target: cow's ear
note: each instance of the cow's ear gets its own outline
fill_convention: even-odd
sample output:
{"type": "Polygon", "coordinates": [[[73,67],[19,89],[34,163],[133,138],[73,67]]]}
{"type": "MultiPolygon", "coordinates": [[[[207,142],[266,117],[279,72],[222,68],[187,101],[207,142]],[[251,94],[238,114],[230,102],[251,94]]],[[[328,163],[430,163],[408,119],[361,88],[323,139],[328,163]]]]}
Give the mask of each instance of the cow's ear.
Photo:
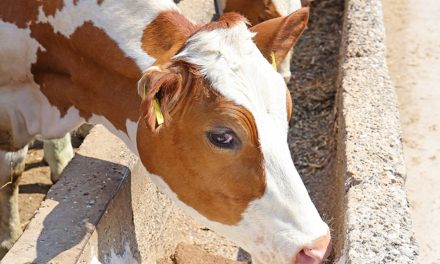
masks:
{"type": "Polygon", "coordinates": [[[309,7],[304,7],[294,12],[287,16],[271,19],[258,24],[252,27],[250,30],[256,33],[254,40],[259,49],[269,62],[272,62],[272,53],[273,53],[277,62],[281,62],[297,41],[305,29],[306,29],[309,15],[309,7]]]}
{"type": "Polygon", "coordinates": [[[159,14],[144,30],[141,42],[143,50],[151,56],[156,59],[156,65],[162,65],[170,61],[170,60],[183,46],[188,37],[196,30],[198,26],[194,24],[184,16],[178,12],[172,11],[166,11],[159,14]]]}
{"type": "Polygon", "coordinates": [[[169,122],[171,118],[170,113],[177,103],[182,89],[182,75],[179,73],[154,66],[144,72],[144,73],[138,84],[138,92],[142,99],[140,111],[141,117],[144,121],[147,127],[154,132],[169,122]]]}

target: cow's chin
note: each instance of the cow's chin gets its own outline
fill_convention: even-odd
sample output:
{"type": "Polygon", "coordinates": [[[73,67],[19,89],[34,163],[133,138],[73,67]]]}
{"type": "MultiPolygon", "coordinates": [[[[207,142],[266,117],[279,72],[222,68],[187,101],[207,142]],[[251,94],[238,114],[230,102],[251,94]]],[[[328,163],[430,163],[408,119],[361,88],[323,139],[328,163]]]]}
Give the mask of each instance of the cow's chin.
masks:
{"type": "Polygon", "coordinates": [[[304,245],[315,238],[328,233],[328,227],[319,217],[319,215],[315,216],[313,223],[309,222],[308,225],[314,225],[313,230],[304,226],[295,226],[291,223],[286,222],[285,214],[277,216],[277,210],[270,206],[271,201],[264,197],[255,200],[250,203],[247,209],[243,212],[241,220],[236,224],[232,225],[228,225],[210,220],[191,207],[181,201],[161,177],[150,173],[153,183],[189,215],[212,230],[232,241],[249,253],[251,254],[254,264],[265,264],[269,263],[290,264],[295,254],[300,251],[304,245]]]}

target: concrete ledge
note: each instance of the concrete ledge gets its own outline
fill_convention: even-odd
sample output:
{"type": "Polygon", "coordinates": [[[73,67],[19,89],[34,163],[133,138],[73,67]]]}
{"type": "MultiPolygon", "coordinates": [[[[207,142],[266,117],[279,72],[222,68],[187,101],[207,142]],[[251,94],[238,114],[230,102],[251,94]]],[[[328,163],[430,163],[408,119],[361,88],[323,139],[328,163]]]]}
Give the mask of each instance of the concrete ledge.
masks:
{"type": "Polygon", "coordinates": [[[109,133],[101,126],[96,126],[85,140],[77,154],[65,170],[62,177],[49,191],[46,198],[43,202],[23,234],[14,246],[0,262],[6,264],[27,263],[75,263],[95,231],[98,223],[104,215],[109,202],[118,192],[124,179],[128,177],[136,159],[125,147],[121,141],[109,133]]]}
{"type": "Polygon", "coordinates": [[[346,194],[344,234],[345,245],[336,245],[336,249],[343,249],[339,263],[414,263],[418,251],[413,235],[404,186],[405,180],[405,168],[402,149],[400,122],[395,91],[389,76],[386,61],[385,32],[381,4],[381,0],[346,0],[338,87],[338,163],[337,172],[344,181],[346,194]]]}

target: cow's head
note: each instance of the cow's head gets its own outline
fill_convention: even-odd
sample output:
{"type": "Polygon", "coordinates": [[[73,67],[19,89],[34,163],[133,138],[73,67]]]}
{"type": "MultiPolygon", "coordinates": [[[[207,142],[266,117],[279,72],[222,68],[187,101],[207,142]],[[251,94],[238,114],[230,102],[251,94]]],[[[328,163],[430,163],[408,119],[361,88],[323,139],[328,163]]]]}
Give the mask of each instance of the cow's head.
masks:
{"type": "Polygon", "coordinates": [[[223,12],[237,12],[243,15],[253,24],[261,23],[267,20],[290,14],[292,12],[301,8],[301,2],[306,2],[306,0],[263,0],[218,0],[221,8],[223,12]]]}
{"type": "MultiPolygon", "coordinates": [[[[157,65],[147,70],[139,83],[139,93],[143,97],[141,121],[138,126],[137,144],[141,159],[157,185],[189,213],[212,229],[234,241],[251,253],[255,263],[320,263],[326,251],[330,239],[328,226],[322,221],[306,190],[294,166],[287,143],[288,121],[291,111],[291,103],[285,83],[266,58],[274,57],[280,62],[307,25],[308,9],[303,9],[289,16],[267,21],[248,30],[243,18],[235,14],[226,14],[218,21],[200,27],[176,23],[180,26],[167,33],[158,47],[151,44],[144,47],[147,52],[164,55],[157,58],[157,65]]],[[[162,18],[164,23],[168,23],[175,18],[162,18]]],[[[160,25],[154,25],[154,31],[160,32],[160,25]]],[[[179,16],[175,13],[165,16],[179,16]]],[[[172,28],[172,22],[165,30],[172,28]]],[[[148,39],[155,38],[151,34],[148,39]]]]}

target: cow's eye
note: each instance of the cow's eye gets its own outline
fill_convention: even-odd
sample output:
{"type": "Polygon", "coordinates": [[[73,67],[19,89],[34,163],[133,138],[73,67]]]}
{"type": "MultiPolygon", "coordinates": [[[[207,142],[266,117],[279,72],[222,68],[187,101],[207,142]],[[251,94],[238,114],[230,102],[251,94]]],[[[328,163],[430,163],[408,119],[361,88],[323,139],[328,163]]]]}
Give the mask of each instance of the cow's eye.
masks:
{"type": "Polygon", "coordinates": [[[238,149],[240,145],[240,141],[236,135],[231,129],[227,128],[216,128],[207,132],[207,136],[209,140],[214,146],[225,149],[238,149]]]}

